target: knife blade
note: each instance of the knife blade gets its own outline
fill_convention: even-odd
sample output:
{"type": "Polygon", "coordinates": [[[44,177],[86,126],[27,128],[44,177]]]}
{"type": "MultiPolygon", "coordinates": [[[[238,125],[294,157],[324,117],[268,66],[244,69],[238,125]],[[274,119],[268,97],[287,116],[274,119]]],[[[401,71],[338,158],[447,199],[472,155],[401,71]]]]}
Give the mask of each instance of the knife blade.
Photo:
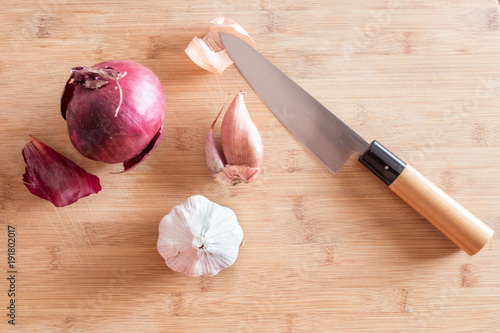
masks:
{"type": "Polygon", "coordinates": [[[224,43],[230,55],[235,62],[237,67],[253,89],[286,128],[330,170],[333,174],[337,173],[348,159],[355,153],[361,154],[370,145],[366,141],[302,88],[283,73],[264,57],[259,54],[254,48],[248,49],[245,42],[229,34],[222,34],[224,43]]]}
{"type": "Polygon", "coordinates": [[[387,185],[395,193],[435,226],[464,251],[470,255],[474,255],[486,245],[493,236],[493,230],[445,193],[411,166],[404,162],[376,140],[369,143],[348,126],[251,46],[237,37],[221,31],[219,34],[226,50],[241,74],[270,110],[291,133],[334,174],[338,172],[347,160],[354,154],[358,154],[360,162],[387,185]]]}

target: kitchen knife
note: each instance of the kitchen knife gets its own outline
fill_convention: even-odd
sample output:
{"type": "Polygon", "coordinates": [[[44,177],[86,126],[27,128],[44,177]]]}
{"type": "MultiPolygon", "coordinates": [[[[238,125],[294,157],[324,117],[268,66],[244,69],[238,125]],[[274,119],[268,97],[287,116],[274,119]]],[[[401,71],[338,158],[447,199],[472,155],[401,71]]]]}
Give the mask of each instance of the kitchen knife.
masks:
{"type": "Polygon", "coordinates": [[[359,155],[359,161],[386,184],[394,192],[428,220],[469,255],[473,255],[483,248],[493,236],[493,230],[445,193],[411,166],[405,163],[377,141],[367,142],[320,103],[281,71],[257,51],[239,38],[227,33],[220,32],[221,39],[228,53],[243,76],[266,105],[289,131],[334,174],[339,171],[345,162],[354,154],[359,155]]]}

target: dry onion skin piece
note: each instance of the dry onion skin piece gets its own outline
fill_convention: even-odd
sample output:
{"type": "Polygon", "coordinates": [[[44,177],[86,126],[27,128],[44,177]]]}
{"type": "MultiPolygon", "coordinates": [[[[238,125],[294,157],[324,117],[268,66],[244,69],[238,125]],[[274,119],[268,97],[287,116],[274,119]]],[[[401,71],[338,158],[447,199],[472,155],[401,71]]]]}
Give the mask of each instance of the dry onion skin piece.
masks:
{"type": "Polygon", "coordinates": [[[101,187],[98,177],[87,172],[76,164],[36,138],[31,135],[31,140],[22,150],[23,157],[26,164],[23,179],[24,184],[32,194],[49,201],[56,207],[61,207],[66,206],[75,202],[79,199],[99,192],[101,187]]]}
{"type": "Polygon", "coordinates": [[[210,22],[213,24],[210,28],[208,34],[201,39],[196,36],[189,44],[185,51],[192,61],[200,67],[210,72],[222,74],[225,69],[230,66],[233,62],[224,47],[219,35],[219,32],[225,32],[237,36],[250,45],[255,48],[255,43],[244,28],[231,19],[223,17],[216,17],[210,22]]]}
{"type": "Polygon", "coordinates": [[[243,231],[237,220],[235,213],[229,208],[219,205],[200,195],[190,196],[185,202],[174,207],[170,213],[163,217],[159,225],[159,235],[157,243],[158,252],[164,259],[167,266],[174,271],[179,272],[191,277],[208,276],[213,276],[234,263],[237,258],[240,246],[243,239],[243,231]]]}

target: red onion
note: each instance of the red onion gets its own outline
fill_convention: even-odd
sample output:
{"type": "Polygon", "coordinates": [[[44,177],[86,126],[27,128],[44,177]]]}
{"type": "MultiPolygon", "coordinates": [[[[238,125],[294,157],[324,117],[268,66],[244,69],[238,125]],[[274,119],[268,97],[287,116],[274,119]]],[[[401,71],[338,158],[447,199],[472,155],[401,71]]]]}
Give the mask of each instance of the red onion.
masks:
{"type": "Polygon", "coordinates": [[[114,60],[102,62],[90,67],[74,67],[64,89],[61,100],[61,111],[63,118],[67,120],[67,126],[71,142],[78,151],[87,158],[108,163],[123,163],[124,171],[130,170],[143,161],[158,145],[161,141],[163,133],[166,104],[162,86],[156,75],[145,66],[131,61],[114,60]]]}

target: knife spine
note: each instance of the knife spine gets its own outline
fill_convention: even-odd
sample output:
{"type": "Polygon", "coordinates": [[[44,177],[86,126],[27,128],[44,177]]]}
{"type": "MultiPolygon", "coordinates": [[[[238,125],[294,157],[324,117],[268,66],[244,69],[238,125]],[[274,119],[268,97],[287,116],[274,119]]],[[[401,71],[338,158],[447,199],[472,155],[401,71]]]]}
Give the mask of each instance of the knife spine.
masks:
{"type": "Polygon", "coordinates": [[[405,163],[377,141],[375,139],[360,156],[358,160],[387,185],[391,185],[398,176],[402,173],[406,166],[406,163],[405,163]]]}

